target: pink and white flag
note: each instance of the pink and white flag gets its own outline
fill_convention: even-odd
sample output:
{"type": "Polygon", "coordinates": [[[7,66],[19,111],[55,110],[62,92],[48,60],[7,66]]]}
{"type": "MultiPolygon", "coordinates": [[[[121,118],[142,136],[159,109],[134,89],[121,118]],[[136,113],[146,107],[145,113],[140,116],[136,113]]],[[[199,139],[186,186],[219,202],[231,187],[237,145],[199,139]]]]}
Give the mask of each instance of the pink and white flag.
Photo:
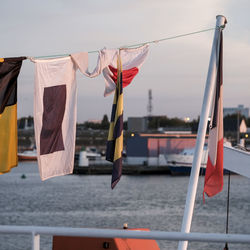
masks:
{"type": "Polygon", "coordinates": [[[52,177],[69,174],[73,172],[74,163],[76,124],[76,92],[75,67],[70,57],[64,57],[64,58],[44,60],[32,60],[35,64],[35,82],[34,105],[34,115],[35,135],[37,151],[37,155],[40,174],[42,181],[52,177]]]}

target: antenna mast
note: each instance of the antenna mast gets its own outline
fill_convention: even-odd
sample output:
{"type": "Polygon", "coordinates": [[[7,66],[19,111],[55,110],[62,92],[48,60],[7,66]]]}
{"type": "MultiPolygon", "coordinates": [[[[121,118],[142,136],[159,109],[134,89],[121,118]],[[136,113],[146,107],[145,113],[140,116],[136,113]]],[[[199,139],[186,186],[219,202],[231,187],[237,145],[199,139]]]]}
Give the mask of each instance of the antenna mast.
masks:
{"type": "Polygon", "coordinates": [[[153,106],[152,103],[152,91],[153,90],[149,89],[148,94],[148,103],[147,107],[148,117],[151,117],[152,115],[153,106]]]}

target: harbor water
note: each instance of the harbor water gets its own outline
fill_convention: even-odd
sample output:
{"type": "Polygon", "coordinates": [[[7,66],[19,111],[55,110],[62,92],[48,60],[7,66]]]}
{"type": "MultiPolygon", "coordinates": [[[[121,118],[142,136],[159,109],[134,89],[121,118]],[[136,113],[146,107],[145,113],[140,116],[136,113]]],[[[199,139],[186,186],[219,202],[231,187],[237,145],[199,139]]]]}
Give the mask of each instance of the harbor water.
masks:
{"type": "MultiPolygon", "coordinates": [[[[42,226],[108,228],[122,229],[123,223],[128,223],[129,228],[148,228],[152,230],[169,231],[180,231],[186,196],[189,177],[174,177],[167,175],[123,176],[113,191],[110,187],[111,176],[107,175],[71,175],[52,178],[43,182],[40,179],[36,162],[21,163],[8,174],[0,175],[0,225],[25,225],[42,226]]],[[[204,177],[200,177],[191,232],[225,233],[226,224],[227,182],[227,176],[224,176],[224,190],[215,197],[207,198],[204,205],[202,194],[204,181],[204,177]]],[[[231,179],[229,233],[250,234],[250,180],[234,174],[231,179]]],[[[31,235],[18,235],[0,234],[0,250],[24,250],[31,249],[31,235]]],[[[225,244],[221,243],[201,243],[189,242],[189,249],[223,249],[225,244]]],[[[52,236],[41,236],[41,250],[52,249],[52,236]]],[[[157,241],[161,249],[177,249],[178,242],[164,241],[157,241]]],[[[229,244],[229,249],[245,250],[250,249],[250,245],[242,244],[229,244]]]]}

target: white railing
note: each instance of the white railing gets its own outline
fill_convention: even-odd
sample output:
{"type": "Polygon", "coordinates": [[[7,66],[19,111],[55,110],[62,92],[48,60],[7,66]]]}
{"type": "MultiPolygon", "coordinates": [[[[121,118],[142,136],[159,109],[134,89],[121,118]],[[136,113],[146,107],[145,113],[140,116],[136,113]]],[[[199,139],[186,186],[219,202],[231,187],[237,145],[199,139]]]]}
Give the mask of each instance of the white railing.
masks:
{"type": "Polygon", "coordinates": [[[40,250],[40,235],[71,236],[75,236],[103,238],[124,238],[147,239],[161,240],[180,241],[187,241],[210,242],[245,243],[250,244],[250,235],[246,234],[237,234],[203,233],[187,233],[175,232],[155,231],[125,230],[105,229],[83,228],[50,227],[28,226],[16,226],[2,225],[0,228],[0,233],[5,234],[32,234],[32,250],[40,250]]]}

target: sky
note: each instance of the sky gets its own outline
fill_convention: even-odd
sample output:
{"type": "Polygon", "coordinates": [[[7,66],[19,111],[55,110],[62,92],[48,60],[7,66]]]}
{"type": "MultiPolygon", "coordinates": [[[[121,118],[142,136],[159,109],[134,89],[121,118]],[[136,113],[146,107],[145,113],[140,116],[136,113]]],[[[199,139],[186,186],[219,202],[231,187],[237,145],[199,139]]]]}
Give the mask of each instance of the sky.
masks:
{"type": "MultiPolygon", "coordinates": [[[[250,21],[249,16],[250,2],[246,0],[207,0],[203,1],[195,0],[132,0],[107,0],[103,1],[91,0],[84,1],[80,0],[42,0],[10,0],[1,2],[0,29],[0,57],[33,56],[41,56],[98,50],[104,48],[116,48],[126,45],[131,45],[215,27],[216,15],[224,15],[227,19],[228,23],[224,31],[224,107],[235,107],[242,103],[245,107],[250,107],[250,21]]],[[[150,45],[150,50],[148,56],[139,73],[128,87],[124,89],[124,117],[147,116],[148,90],[152,89],[153,115],[165,115],[169,117],[175,117],[196,119],[200,114],[208,68],[214,31],[210,31],[202,33],[171,40],[150,45]]],[[[104,98],[104,79],[102,75],[92,79],[88,78],[77,72],[77,121],[82,122],[93,119],[100,121],[105,113],[110,117],[113,95],[104,98]]],[[[28,60],[24,60],[18,80],[18,117],[33,115],[34,69],[34,64],[28,60]]],[[[89,54],[90,70],[94,68],[97,58],[97,53],[89,54]]]]}

